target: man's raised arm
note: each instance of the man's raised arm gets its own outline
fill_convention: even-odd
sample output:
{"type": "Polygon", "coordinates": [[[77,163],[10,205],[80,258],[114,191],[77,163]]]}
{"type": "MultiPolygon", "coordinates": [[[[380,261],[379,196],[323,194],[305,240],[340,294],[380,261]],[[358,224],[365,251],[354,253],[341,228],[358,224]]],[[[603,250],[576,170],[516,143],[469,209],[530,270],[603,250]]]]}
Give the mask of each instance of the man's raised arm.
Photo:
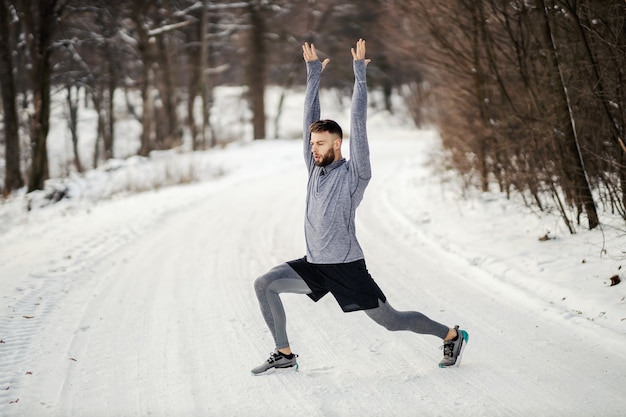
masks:
{"type": "Polygon", "coordinates": [[[369,150],[366,126],[368,97],[366,79],[366,67],[370,60],[365,58],[366,47],[364,39],[359,39],[356,45],[356,49],[352,47],[353,64],[355,79],[352,101],[351,114],[350,149],[350,162],[354,168],[359,179],[368,181],[371,177],[371,168],[369,150]]]}
{"type": "Polygon", "coordinates": [[[320,86],[321,73],[330,60],[326,59],[322,62],[319,60],[315,45],[306,43],[302,46],[303,52],[303,57],[306,63],[307,69],[307,78],[305,99],[304,106],[303,133],[303,138],[304,158],[308,168],[311,168],[314,164],[314,162],[311,151],[309,126],[320,118],[319,86],[320,86]]]}

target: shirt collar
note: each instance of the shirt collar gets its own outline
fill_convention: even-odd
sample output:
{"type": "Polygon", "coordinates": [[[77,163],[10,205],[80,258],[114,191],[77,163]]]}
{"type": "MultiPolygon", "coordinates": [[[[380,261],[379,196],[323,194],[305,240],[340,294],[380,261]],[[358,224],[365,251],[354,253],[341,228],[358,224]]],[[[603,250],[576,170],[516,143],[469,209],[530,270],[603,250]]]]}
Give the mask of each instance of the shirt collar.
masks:
{"type": "Polygon", "coordinates": [[[334,161],[331,163],[323,167],[321,167],[321,175],[325,175],[329,173],[336,168],[344,164],[346,160],[344,159],[346,158],[342,158],[342,159],[334,161]]]}

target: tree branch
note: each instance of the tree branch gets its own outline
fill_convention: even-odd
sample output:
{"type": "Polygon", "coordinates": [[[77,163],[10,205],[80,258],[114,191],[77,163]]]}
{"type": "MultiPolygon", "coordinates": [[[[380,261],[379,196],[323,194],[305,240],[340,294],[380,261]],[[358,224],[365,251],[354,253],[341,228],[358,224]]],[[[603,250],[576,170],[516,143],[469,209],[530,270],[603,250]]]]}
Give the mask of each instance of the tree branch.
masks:
{"type": "Polygon", "coordinates": [[[148,31],[147,34],[150,37],[157,36],[162,34],[182,27],[187,26],[196,22],[189,20],[185,21],[167,25],[148,31]]]}

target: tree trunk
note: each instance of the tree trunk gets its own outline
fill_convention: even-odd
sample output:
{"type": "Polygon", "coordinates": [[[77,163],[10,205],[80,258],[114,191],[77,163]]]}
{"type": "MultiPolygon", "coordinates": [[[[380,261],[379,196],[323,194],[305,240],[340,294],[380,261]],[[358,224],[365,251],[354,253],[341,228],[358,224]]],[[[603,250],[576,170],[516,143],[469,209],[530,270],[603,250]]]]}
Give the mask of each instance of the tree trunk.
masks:
{"type": "Polygon", "coordinates": [[[564,133],[564,150],[570,155],[562,161],[564,172],[568,172],[573,184],[573,192],[575,193],[576,203],[583,206],[588,218],[588,229],[593,229],[599,225],[599,220],[590,185],[584,165],[584,161],[578,140],[574,116],[561,68],[552,30],[550,26],[550,16],[544,0],[536,0],[537,8],[544,22],[539,25],[542,37],[549,50],[547,54],[550,74],[554,74],[553,79],[554,91],[559,99],[558,116],[558,129],[564,133]],[[569,161],[573,162],[573,166],[569,167],[569,161]]]}
{"type": "Polygon", "coordinates": [[[197,66],[192,65],[190,69],[188,88],[187,103],[187,124],[189,128],[192,147],[191,149],[195,151],[199,149],[198,134],[198,128],[195,119],[194,108],[195,110],[195,103],[197,95],[197,89],[198,83],[197,78],[197,74],[196,70],[197,66]]]}
{"type": "Polygon", "coordinates": [[[266,137],[265,122],[265,107],[264,96],[266,80],[266,51],[264,38],[266,30],[261,8],[262,6],[249,3],[250,22],[252,27],[249,35],[250,43],[249,54],[251,59],[247,63],[246,70],[249,98],[253,116],[252,122],[254,139],[263,139],[266,137]]]}
{"type": "Polygon", "coordinates": [[[20,167],[20,150],[15,82],[13,74],[13,63],[11,55],[12,48],[9,36],[9,26],[8,9],[6,0],[0,0],[0,90],[2,94],[2,100],[4,111],[3,119],[4,123],[5,141],[5,178],[3,192],[4,195],[8,195],[11,191],[21,188],[24,184],[20,167]]]}
{"type": "Polygon", "coordinates": [[[33,4],[28,1],[24,1],[23,15],[25,23],[25,32],[33,35],[28,44],[32,59],[32,69],[30,73],[32,84],[32,97],[34,110],[31,116],[31,133],[32,161],[28,184],[28,191],[40,190],[44,188],[45,180],[49,178],[47,139],[49,128],[50,106],[50,79],[52,70],[50,60],[52,38],[61,13],[61,8],[56,0],[39,0],[38,4],[33,4]]]}
{"type": "Polygon", "coordinates": [[[161,135],[159,145],[159,149],[169,149],[180,144],[179,126],[177,114],[177,108],[178,102],[175,89],[175,82],[172,69],[174,68],[171,56],[172,55],[170,43],[166,35],[161,35],[156,37],[156,45],[158,52],[156,56],[158,60],[158,75],[160,75],[158,83],[161,106],[162,116],[158,121],[162,124],[161,135]]]}
{"type": "Polygon", "coordinates": [[[208,75],[206,72],[208,68],[209,40],[208,33],[208,0],[204,0],[201,18],[200,34],[199,39],[201,43],[200,46],[198,86],[200,92],[201,102],[202,123],[201,130],[201,149],[206,149],[207,145],[206,135],[209,122],[209,106],[207,94],[207,79],[208,75]]]}
{"type": "Polygon", "coordinates": [[[155,70],[153,67],[154,60],[153,48],[150,37],[144,24],[147,4],[140,0],[135,0],[132,5],[131,17],[138,35],[137,46],[141,60],[142,70],[142,79],[140,82],[140,86],[142,101],[142,113],[141,117],[142,131],[138,153],[141,156],[148,156],[150,152],[154,149],[153,136],[153,121],[154,115],[153,102],[154,74],[155,70]]]}
{"type": "Polygon", "coordinates": [[[80,99],[79,94],[79,88],[75,87],[75,95],[72,95],[72,85],[67,85],[67,100],[69,115],[68,125],[71,133],[74,156],[75,166],[79,173],[83,173],[83,168],[79,154],[78,145],[79,140],[77,127],[78,123],[78,103],[80,99]]]}
{"type": "Polygon", "coordinates": [[[489,162],[492,151],[490,144],[493,140],[488,128],[489,124],[489,115],[487,89],[487,73],[483,67],[481,51],[482,51],[481,36],[481,14],[479,8],[479,2],[475,3],[470,1],[465,6],[471,13],[471,41],[473,64],[474,95],[479,113],[479,118],[473,122],[478,134],[476,138],[477,142],[476,151],[477,149],[480,168],[481,190],[486,193],[489,189],[489,174],[491,170],[489,162]]]}
{"type": "Polygon", "coordinates": [[[95,111],[97,115],[97,120],[96,135],[94,147],[93,160],[93,164],[94,168],[98,167],[100,158],[100,154],[101,142],[103,142],[104,120],[104,112],[102,108],[103,98],[103,91],[100,89],[92,91],[91,96],[95,111]]]}
{"type": "Polygon", "coordinates": [[[107,74],[108,80],[105,103],[103,107],[105,124],[102,132],[103,134],[103,145],[104,151],[103,158],[105,161],[114,157],[114,141],[115,137],[114,132],[115,121],[114,106],[114,97],[117,84],[115,72],[116,70],[112,60],[113,56],[110,46],[106,46],[107,53],[110,54],[111,59],[108,64],[108,70],[107,74]]]}
{"type": "Polygon", "coordinates": [[[150,62],[144,61],[144,81],[141,89],[142,103],[143,103],[141,120],[142,124],[142,128],[141,143],[139,151],[139,156],[148,156],[150,152],[154,149],[153,136],[153,120],[154,110],[152,93],[154,76],[154,71],[150,62]]]}

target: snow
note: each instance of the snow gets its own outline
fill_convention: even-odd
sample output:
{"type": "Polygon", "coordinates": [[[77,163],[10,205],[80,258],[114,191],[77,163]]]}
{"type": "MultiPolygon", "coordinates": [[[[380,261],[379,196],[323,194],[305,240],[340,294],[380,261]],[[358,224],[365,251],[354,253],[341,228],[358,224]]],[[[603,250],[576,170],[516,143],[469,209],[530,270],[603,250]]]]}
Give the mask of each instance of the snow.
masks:
{"type": "MultiPolygon", "coordinates": [[[[374,176],[357,215],[357,231],[371,273],[396,309],[418,310],[445,324],[461,324],[471,335],[461,368],[438,369],[441,341],[431,336],[386,332],[361,313],[343,314],[331,296],[313,304],[306,296],[284,295],[292,347],[299,355],[300,369],[253,378],[248,370],[265,359],[274,346],[260,314],[252,285],[255,277],[281,262],[304,255],[303,216],[306,177],[298,139],[302,91],[289,94],[280,128],[284,139],[253,142],[245,139],[205,152],[168,151],[141,158],[118,159],[82,175],[71,173],[67,157],[70,144],[57,105],[50,144],[55,177],[70,171],[70,176],[49,181],[46,192],[18,193],[0,203],[0,416],[401,416],[462,414],[472,416],[621,416],[626,414],[626,283],[610,286],[610,276],[624,276],[626,225],[606,215],[601,229],[568,235],[555,214],[534,212],[496,192],[461,194],[458,181],[440,165],[442,152],[436,130],[414,130],[404,116],[371,109],[368,123],[374,176]],[[59,202],[49,202],[55,191],[59,202]]],[[[347,109],[335,93],[322,92],[323,117],[332,117],[347,127],[347,109]]],[[[120,157],[130,156],[137,147],[137,123],[127,119],[116,153],[120,157]]],[[[89,161],[94,116],[85,108],[80,125],[85,163],[89,161]]],[[[230,90],[217,97],[232,105],[215,106],[235,121],[242,112],[230,90]]],[[[233,135],[246,136],[247,129],[232,122],[233,135]]]]}

